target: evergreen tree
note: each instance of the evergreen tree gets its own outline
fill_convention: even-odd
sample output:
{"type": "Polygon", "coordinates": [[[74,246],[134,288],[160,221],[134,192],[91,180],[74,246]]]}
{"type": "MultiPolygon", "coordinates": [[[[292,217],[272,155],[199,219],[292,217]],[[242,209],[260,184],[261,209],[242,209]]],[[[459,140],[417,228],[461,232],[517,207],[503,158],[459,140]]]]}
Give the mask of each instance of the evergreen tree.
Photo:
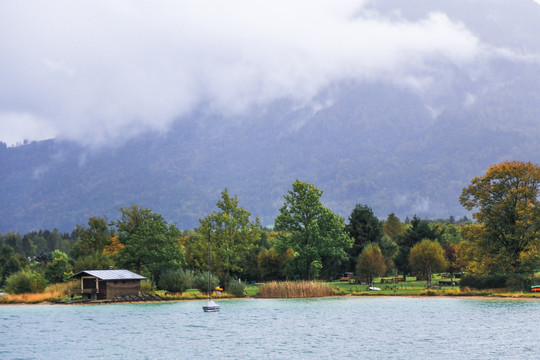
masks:
{"type": "Polygon", "coordinates": [[[424,239],[429,239],[433,240],[436,239],[436,235],[431,229],[427,220],[423,220],[418,217],[415,214],[410,222],[410,225],[402,235],[398,237],[399,252],[395,262],[399,271],[405,275],[410,274],[409,258],[409,254],[412,247],[424,239]]]}
{"type": "Polygon", "coordinates": [[[366,205],[357,204],[349,217],[349,223],[346,225],[345,230],[354,241],[353,246],[349,249],[347,251],[349,258],[349,271],[354,271],[359,255],[365,246],[372,243],[377,244],[379,243],[383,235],[383,227],[381,222],[373,213],[372,209],[366,205]]]}

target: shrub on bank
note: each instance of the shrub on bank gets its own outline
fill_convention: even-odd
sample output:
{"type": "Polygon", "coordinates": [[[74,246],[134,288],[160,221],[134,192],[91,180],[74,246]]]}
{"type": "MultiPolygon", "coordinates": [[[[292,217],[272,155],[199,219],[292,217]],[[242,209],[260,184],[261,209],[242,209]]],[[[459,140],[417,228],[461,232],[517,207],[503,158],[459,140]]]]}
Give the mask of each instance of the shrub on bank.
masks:
{"type": "Polygon", "coordinates": [[[189,270],[178,269],[174,270],[167,270],[161,273],[159,280],[158,287],[163,290],[166,290],[170,292],[184,292],[188,289],[192,287],[193,281],[193,271],[189,270]]]}
{"type": "MultiPolygon", "coordinates": [[[[203,293],[208,293],[208,273],[206,272],[200,272],[196,274],[195,274],[193,278],[193,287],[203,293]]],[[[219,278],[214,275],[215,274],[210,274],[210,289],[215,289],[219,284],[219,278]]]]}
{"type": "Polygon", "coordinates": [[[530,291],[531,287],[533,284],[531,279],[523,274],[511,274],[513,275],[509,275],[506,282],[506,286],[507,290],[512,291],[530,291]]]}
{"type": "Polygon", "coordinates": [[[231,280],[228,285],[226,291],[235,297],[244,297],[245,295],[245,284],[242,282],[238,280],[231,280]]]}
{"type": "Polygon", "coordinates": [[[22,270],[10,276],[6,279],[5,290],[10,294],[35,293],[40,293],[46,288],[47,282],[42,274],[31,270],[22,270]]]}
{"type": "Polygon", "coordinates": [[[479,275],[468,274],[463,276],[460,282],[460,288],[488,289],[498,289],[505,288],[510,291],[530,291],[530,287],[532,284],[532,280],[527,276],[523,274],[501,274],[479,275]]]}
{"type": "Polygon", "coordinates": [[[465,288],[465,287],[477,289],[486,289],[505,288],[506,286],[507,276],[500,274],[478,275],[471,274],[467,274],[462,276],[460,283],[460,288],[465,288]]]}
{"type": "Polygon", "coordinates": [[[154,287],[151,281],[151,280],[146,279],[141,281],[141,293],[144,294],[148,294],[154,292],[154,287]]]}

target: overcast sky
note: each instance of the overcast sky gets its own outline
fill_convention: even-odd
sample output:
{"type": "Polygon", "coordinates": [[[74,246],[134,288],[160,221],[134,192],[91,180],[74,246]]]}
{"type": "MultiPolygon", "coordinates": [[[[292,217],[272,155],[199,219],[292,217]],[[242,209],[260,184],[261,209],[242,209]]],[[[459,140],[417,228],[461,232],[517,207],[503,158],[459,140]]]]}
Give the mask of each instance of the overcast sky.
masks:
{"type": "Polygon", "coordinates": [[[433,11],[414,21],[405,20],[397,13],[385,14],[366,7],[367,1],[335,0],[322,1],[268,0],[186,1],[84,0],[0,1],[0,140],[12,145],[18,141],[60,137],[78,141],[86,145],[106,144],[146,130],[165,130],[174,121],[190,121],[190,113],[200,105],[226,115],[238,114],[255,105],[264,105],[278,99],[287,98],[306,103],[325,86],[346,79],[393,82],[419,92],[426,91],[434,80],[429,71],[433,62],[459,67],[471,66],[493,56],[511,56],[511,51],[493,48],[461,22],[442,12],[433,11]]]}

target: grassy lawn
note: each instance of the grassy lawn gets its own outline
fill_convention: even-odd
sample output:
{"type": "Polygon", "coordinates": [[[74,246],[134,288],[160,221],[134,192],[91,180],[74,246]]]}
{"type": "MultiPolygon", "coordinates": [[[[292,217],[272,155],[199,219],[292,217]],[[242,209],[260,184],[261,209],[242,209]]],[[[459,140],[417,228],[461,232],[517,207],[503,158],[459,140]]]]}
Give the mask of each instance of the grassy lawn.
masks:
{"type": "MultiPolygon", "coordinates": [[[[353,284],[337,281],[329,282],[327,283],[336,289],[337,295],[421,295],[426,292],[427,281],[416,281],[416,277],[408,277],[406,281],[392,284],[381,284],[381,278],[376,278],[374,282],[374,286],[380,288],[382,291],[367,291],[368,285],[353,284]]],[[[258,289],[261,284],[250,284],[246,286],[247,296],[256,297],[258,294],[258,289]]],[[[431,290],[437,292],[442,292],[446,290],[458,290],[460,286],[442,286],[440,290],[431,290]]],[[[443,278],[433,278],[431,283],[436,284],[443,278]]]]}
{"type": "MultiPolygon", "coordinates": [[[[335,281],[326,283],[336,288],[336,295],[370,296],[435,296],[439,295],[454,296],[474,296],[497,297],[511,297],[540,298],[540,294],[536,293],[522,292],[508,292],[504,289],[473,290],[465,291],[460,290],[459,285],[451,286],[444,285],[437,289],[427,289],[427,281],[417,281],[415,277],[407,277],[406,281],[394,283],[381,283],[381,278],[376,278],[374,282],[374,287],[378,287],[382,291],[367,291],[368,285],[354,284],[345,282],[335,281]]],[[[250,285],[246,286],[247,296],[257,297],[260,284],[250,285]]],[[[437,276],[432,277],[432,285],[439,285],[439,281],[450,281],[450,279],[437,276]]]]}
{"type": "MultiPolygon", "coordinates": [[[[407,277],[406,281],[393,283],[381,283],[381,278],[375,278],[373,286],[381,289],[381,291],[367,291],[368,285],[355,284],[351,284],[344,282],[335,281],[329,283],[336,288],[339,294],[351,294],[355,295],[359,294],[364,295],[370,294],[371,295],[422,295],[427,290],[427,281],[420,281],[416,280],[416,277],[407,277]]],[[[440,290],[433,289],[430,291],[439,292],[443,292],[446,290],[458,290],[460,286],[449,286],[443,285],[440,290]]],[[[449,281],[450,279],[434,276],[432,279],[432,285],[438,285],[440,280],[449,281]]]]}

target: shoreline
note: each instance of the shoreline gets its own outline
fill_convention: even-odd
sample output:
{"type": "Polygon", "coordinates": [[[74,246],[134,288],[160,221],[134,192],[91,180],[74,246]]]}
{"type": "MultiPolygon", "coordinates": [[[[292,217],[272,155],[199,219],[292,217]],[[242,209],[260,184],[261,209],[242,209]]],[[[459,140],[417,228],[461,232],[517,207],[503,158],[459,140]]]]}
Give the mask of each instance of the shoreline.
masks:
{"type": "MultiPolygon", "coordinates": [[[[530,301],[540,301],[540,296],[522,296],[516,293],[516,296],[508,295],[465,295],[447,295],[443,294],[427,295],[406,295],[384,294],[346,294],[324,297],[312,297],[290,298],[273,298],[251,297],[243,297],[223,298],[215,299],[218,301],[243,300],[258,300],[279,299],[283,300],[304,299],[344,298],[356,297],[357,298],[392,298],[396,297],[405,298],[430,298],[441,299],[446,298],[463,299],[486,300],[507,300],[530,301]]],[[[169,303],[176,302],[199,301],[204,301],[207,299],[172,299],[168,300],[149,301],[136,301],[114,302],[97,301],[93,302],[60,302],[44,301],[36,303],[27,303],[23,302],[15,303],[0,303],[0,306],[8,306],[57,305],[95,305],[132,304],[155,303],[169,303]]]]}

